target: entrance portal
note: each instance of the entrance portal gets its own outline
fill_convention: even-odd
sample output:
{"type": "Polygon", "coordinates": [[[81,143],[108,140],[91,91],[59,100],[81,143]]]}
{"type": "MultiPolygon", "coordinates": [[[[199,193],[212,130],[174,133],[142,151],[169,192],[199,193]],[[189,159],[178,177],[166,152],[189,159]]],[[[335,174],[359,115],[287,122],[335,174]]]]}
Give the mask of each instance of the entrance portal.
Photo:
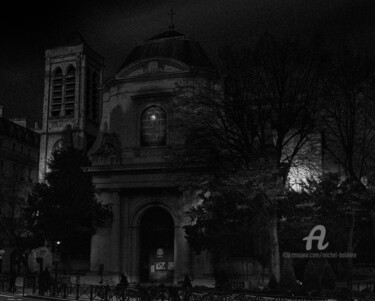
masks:
{"type": "Polygon", "coordinates": [[[153,207],[155,208],[148,209],[141,218],[140,227],[140,280],[143,282],[153,281],[154,282],[173,282],[174,262],[174,223],[172,217],[165,209],[158,207],[153,207]]]}

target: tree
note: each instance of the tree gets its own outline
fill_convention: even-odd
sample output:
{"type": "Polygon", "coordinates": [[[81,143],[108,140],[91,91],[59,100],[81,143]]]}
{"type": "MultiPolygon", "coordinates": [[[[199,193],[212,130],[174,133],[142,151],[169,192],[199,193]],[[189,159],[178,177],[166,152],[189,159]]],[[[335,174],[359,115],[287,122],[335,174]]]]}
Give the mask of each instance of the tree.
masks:
{"type": "MultiPolygon", "coordinates": [[[[184,90],[181,97],[177,98],[176,110],[180,110],[176,117],[180,124],[181,132],[186,138],[185,146],[177,157],[182,165],[194,168],[200,167],[213,176],[208,179],[213,184],[216,180],[222,186],[222,179],[239,189],[246,198],[246,206],[252,207],[254,199],[261,198],[262,215],[266,216],[271,257],[271,269],[277,280],[280,276],[279,242],[278,238],[279,204],[286,196],[288,174],[294,160],[301,149],[306,143],[315,128],[315,122],[320,112],[320,103],[325,96],[324,61],[316,52],[316,48],[304,47],[296,41],[287,39],[279,41],[267,35],[260,39],[255,47],[238,50],[230,48],[225,51],[223,68],[225,75],[225,79],[197,81],[189,91],[184,90]]],[[[190,241],[194,243],[193,237],[190,241]]]]}
{"type": "Polygon", "coordinates": [[[199,201],[197,205],[192,208],[189,213],[193,221],[192,225],[185,226],[188,242],[192,245],[195,252],[199,253],[203,250],[208,250],[213,254],[215,275],[219,284],[222,280],[224,274],[228,278],[228,270],[226,270],[226,262],[232,257],[238,257],[251,256],[258,259],[263,265],[269,260],[269,239],[265,230],[267,226],[259,204],[255,199],[250,208],[247,204],[247,200],[242,190],[235,190],[232,186],[227,183],[223,183],[220,188],[215,186],[215,191],[211,193],[205,192],[198,194],[199,201]]]}
{"type": "MultiPolygon", "coordinates": [[[[358,258],[359,255],[368,252],[369,254],[373,253],[375,245],[373,234],[372,216],[375,204],[375,195],[373,190],[365,187],[362,182],[350,179],[343,180],[338,174],[328,174],[318,183],[311,183],[311,194],[306,195],[310,200],[313,205],[313,210],[315,217],[316,224],[323,224],[327,230],[327,239],[329,242],[329,250],[337,252],[346,252],[349,254],[356,254],[358,258]],[[361,248],[357,248],[362,243],[361,248]]],[[[348,255],[348,273],[347,282],[350,290],[352,281],[352,277],[351,273],[353,265],[353,257],[348,255]]]]}
{"type": "MultiPolygon", "coordinates": [[[[336,54],[335,59],[331,62],[327,79],[329,80],[331,94],[330,101],[325,103],[322,118],[326,141],[325,148],[328,154],[340,167],[344,176],[349,179],[359,182],[362,177],[373,178],[374,156],[372,151],[375,146],[375,89],[374,81],[375,63],[367,57],[359,53],[355,53],[344,46],[340,53],[336,54]]],[[[327,165],[333,162],[326,162],[327,165]]]]}
{"type": "MultiPolygon", "coordinates": [[[[345,216],[344,220],[347,231],[345,231],[346,236],[347,251],[352,254],[359,242],[355,237],[362,231],[358,229],[361,223],[361,217],[368,221],[369,217],[364,218],[362,208],[367,208],[371,212],[374,208],[369,208],[368,201],[363,202],[362,197],[370,192],[362,187],[372,185],[374,178],[374,171],[375,162],[373,152],[375,145],[375,89],[374,80],[375,62],[366,56],[343,47],[343,49],[332,62],[328,78],[332,92],[331,101],[325,104],[323,118],[326,140],[326,150],[332,161],[339,165],[341,175],[345,180],[340,186],[340,191],[338,199],[343,200],[345,204],[337,203],[338,211],[345,216]]],[[[348,287],[352,289],[352,279],[351,272],[354,258],[348,257],[348,287]]],[[[326,165],[333,164],[327,160],[326,165]]]]}
{"type": "Polygon", "coordinates": [[[25,253],[36,244],[29,236],[24,219],[22,217],[22,213],[26,203],[25,197],[30,190],[30,185],[21,179],[20,181],[20,175],[15,174],[7,179],[7,189],[4,189],[0,194],[0,214],[1,244],[1,248],[11,252],[10,255],[10,264],[12,269],[16,263],[21,263],[26,271],[28,270],[27,257],[25,253]]]}
{"type": "Polygon", "coordinates": [[[24,216],[27,222],[28,227],[33,236],[47,242],[52,246],[56,246],[56,242],[60,242],[60,251],[63,257],[67,260],[68,267],[70,270],[70,264],[71,256],[78,253],[87,252],[89,249],[89,243],[92,235],[109,215],[108,209],[103,207],[97,200],[95,196],[95,190],[90,175],[84,171],[84,167],[89,165],[90,162],[84,153],[72,147],[69,147],[58,150],[52,154],[52,158],[49,163],[50,172],[46,176],[46,182],[36,184],[28,198],[24,216]]]}

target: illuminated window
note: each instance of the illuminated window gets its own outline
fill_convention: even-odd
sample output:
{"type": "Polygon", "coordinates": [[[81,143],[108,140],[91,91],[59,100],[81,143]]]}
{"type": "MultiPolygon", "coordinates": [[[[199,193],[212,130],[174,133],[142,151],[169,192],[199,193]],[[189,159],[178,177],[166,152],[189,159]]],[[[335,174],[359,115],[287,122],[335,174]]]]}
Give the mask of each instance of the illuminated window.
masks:
{"type": "Polygon", "coordinates": [[[52,103],[51,116],[55,117],[60,115],[62,103],[62,92],[63,80],[63,76],[61,68],[58,67],[54,72],[53,74],[52,87],[52,103]]]}
{"type": "Polygon", "coordinates": [[[166,116],[165,112],[161,107],[157,106],[151,106],[145,110],[142,114],[141,119],[141,146],[161,146],[166,145],[166,116]]]}
{"type": "Polygon", "coordinates": [[[72,65],[67,70],[67,71],[65,79],[64,108],[64,112],[65,116],[70,116],[74,115],[75,95],[75,69],[72,65]]]}

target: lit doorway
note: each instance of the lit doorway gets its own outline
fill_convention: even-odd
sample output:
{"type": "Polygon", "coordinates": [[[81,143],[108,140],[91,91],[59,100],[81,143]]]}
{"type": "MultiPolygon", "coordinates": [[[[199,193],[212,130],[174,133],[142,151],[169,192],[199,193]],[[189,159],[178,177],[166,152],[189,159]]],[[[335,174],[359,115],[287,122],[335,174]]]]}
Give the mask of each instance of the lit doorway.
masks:
{"type": "Polygon", "coordinates": [[[174,223],[170,214],[164,209],[160,207],[153,207],[146,211],[141,218],[140,227],[140,282],[155,282],[172,283],[173,281],[174,269],[174,223]]]}

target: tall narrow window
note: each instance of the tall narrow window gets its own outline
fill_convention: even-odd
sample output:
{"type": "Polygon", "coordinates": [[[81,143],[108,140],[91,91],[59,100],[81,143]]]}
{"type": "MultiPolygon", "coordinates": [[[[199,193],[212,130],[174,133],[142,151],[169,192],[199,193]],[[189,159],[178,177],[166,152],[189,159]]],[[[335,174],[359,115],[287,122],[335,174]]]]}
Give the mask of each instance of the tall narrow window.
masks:
{"type": "Polygon", "coordinates": [[[161,107],[157,106],[151,106],[145,110],[142,114],[141,119],[141,146],[161,146],[166,145],[166,116],[165,112],[161,107]]]}
{"type": "Polygon", "coordinates": [[[65,85],[64,104],[64,108],[65,112],[64,112],[66,116],[70,116],[74,115],[75,95],[75,68],[72,66],[70,66],[67,71],[66,77],[65,80],[65,85]]]}
{"type": "Polygon", "coordinates": [[[87,70],[86,77],[86,89],[85,102],[86,106],[85,110],[86,114],[86,118],[90,119],[91,117],[91,94],[92,90],[91,81],[91,74],[90,70],[87,70]]]}
{"type": "Polygon", "coordinates": [[[97,121],[98,119],[99,103],[98,90],[98,76],[96,72],[94,72],[92,76],[92,119],[93,121],[97,121]]]}
{"type": "Polygon", "coordinates": [[[53,74],[52,91],[52,103],[51,116],[60,116],[61,109],[62,103],[62,92],[63,80],[63,76],[61,68],[57,68],[54,72],[53,74]]]}

